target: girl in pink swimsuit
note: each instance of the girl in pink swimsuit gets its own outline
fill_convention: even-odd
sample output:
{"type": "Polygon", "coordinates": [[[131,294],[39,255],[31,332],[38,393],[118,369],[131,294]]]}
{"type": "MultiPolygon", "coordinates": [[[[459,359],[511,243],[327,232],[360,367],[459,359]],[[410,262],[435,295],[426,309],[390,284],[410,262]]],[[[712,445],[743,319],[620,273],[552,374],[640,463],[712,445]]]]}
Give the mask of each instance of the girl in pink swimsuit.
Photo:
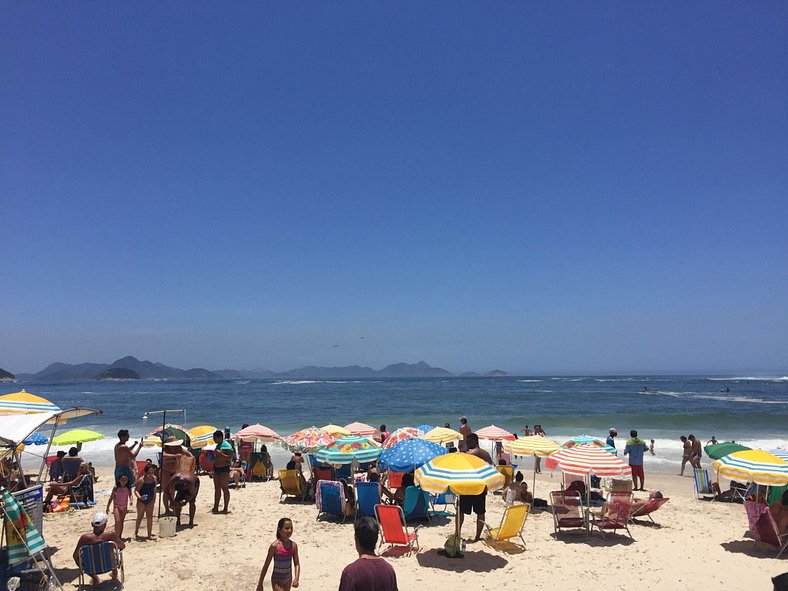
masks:
{"type": "Polygon", "coordinates": [[[115,532],[118,537],[122,539],[125,518],[128,511],[130,500],[130,492],[128,476],[122,472],[117,483],[112,491],[108,501],[106,512],[109,513],[110,507],[114,504],[113,514],[115,525],[115,532]]]}
{"type": "Polygon", "coordinates": [[[300,567],[297,544],[291,540],[293,529],[292,521],[288,518],[281,518],[277,526],[277,539],[270,545],[260,576],[257,587],[257,591],[262,591],[264,578],[272,560],[274,564],[271,579],[271,586],[274,591],[289,591],[293,587],[299,587],[300,567]]]}

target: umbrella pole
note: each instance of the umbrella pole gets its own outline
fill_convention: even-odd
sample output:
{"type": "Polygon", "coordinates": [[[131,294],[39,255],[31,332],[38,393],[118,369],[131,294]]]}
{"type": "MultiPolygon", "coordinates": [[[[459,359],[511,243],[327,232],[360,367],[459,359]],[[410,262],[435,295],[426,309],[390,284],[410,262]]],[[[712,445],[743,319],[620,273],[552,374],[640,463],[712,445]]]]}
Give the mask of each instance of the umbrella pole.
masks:
{"type": "Polygon", "coordinates": [[[534,456],[533,481],[531,494],[534,499],[536,498],[535,493],[536,472],[536,471],[536,454],[535,452],[534,456]]]}
{"type": "Polygon", "coordinates": [[[52,443],[52,439],[54,438],[57,427],[57,422],[55,422],[52,427],[52,431],[48,442],[47,443],[47,447],[40,467],[38,476],[36,484],[41,484],[43,476],[44,469],[46,465],[46,460],[49,455],[52,443]]]}

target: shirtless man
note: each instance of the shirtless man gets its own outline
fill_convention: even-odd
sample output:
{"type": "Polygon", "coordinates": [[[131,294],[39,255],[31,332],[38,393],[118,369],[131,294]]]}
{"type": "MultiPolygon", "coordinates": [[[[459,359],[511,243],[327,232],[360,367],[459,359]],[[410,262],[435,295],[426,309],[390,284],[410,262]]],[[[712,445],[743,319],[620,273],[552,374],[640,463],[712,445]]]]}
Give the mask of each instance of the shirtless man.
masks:
{"type": "Polygon", "coordinates": [[[692,451],[692,442],[688,440],[686,436],[682,435],[680,438],[683,448],[681,468],[679,476],[684,476],[684,472],[686,464],[690,462],[692,451]]]}
{"type": "Polygon", "coordinates": [[[218,430],[213,433],[213,438],[216,445],[213,471],[211,475],[214,481],[214,505],[212,511],[214,513],[219,513],[219,502],[223,495],[224,504],[222,513],[228,513],[228,509],[230,497],[229,486],[229,478],[230,466],[233,456],[233,449],[231,444],[224,439],[224,435],[222,431],[218,430]]]}
{"type": "MultiPolygon", "coordinates": [[[[181,461],[183,457],[193,458],[192,454],[182,446],[183,441],[177,439],[173,436],[169,436],[165,441],[163,445],[161,476],[161,484],[162,488],[166,487],[171,477],[176,473],[181,471],[181,461]]],[[[165,496],[163,500],[165,511],[169,511],[169,499],[165,496]]]]}
{"type": "MultiPolygon", "coordinates": [[[[477,495],[464,495],[460,496],[459,530],[461,531],[465,513],[470,515],[472,510],[477,514],[476,533],[476,538],[472,541],[479,541],[484,527],[487,489],[485,488],[483,492],[477,495]]],[[[493,464],[492,459],[488,452],[478,447],[478,436],[474,433],[469,433],[465,440],[468,446],[468,454],[477,456],[489,464],[493,464]]]]}
{"type": "Polygon", "coordinates": [[[473,432],[468,424],[467,417],[464,416],[460,418],[460,425],[459,432],[465,437],[459,441],[458,448],[460,452],[467,452],[469,448],[467,441],[467,437],[473,432]]]}
{"type": "Polygon", "coordinates": [[[138,441],[129,446],[126,444],[129,439],[129,432],[125,429],[121,429],[117,434],[119,441],[114,447],[115,467],[114,473],[115,485],[117,485],[121,474],[127,474],[129,484],[136,482],[135,467],[135,461],[138,454],[142,447],[142,440],[138,441]]]}
{"type": "Polygon", "coordinates": [[[696,439],[694,435],[690,434],[687,439],[691,442],[691,451],[690,464],[695,468],[701,469],[702,449],[702,445],[699,439],[696,439]]]}
{"type": "MultiPolygon", "coordinates": [[[[83,534],[79,539],[73,554],[74,561],[79,567],[79,553],[82,546],[95,544],[107,541],[111,541],[115,543],[120,551],[125,548],[125,544],[121,538],[116,534],[114,530],[105,531],[108,520],[107,513],[99,512],[93,515],[91,523],[93,529],[92,533],[83,534]]],[[[94,586],[99,585],[99,580],[97,576],[91,574],[91,581],[94,586]]],[[[113,569],[111,576],[113,580],[117,580],[117,569],[113,569]]]]}
{"type": "Polygon", "coordinates": [[[167,485],[164,489],[164,495],[167,505],[171,508],[167,511],[175,513],[177,525],[181,525],[181,510],[184,505],[189,504],[189,526],[193,527],[196,508],[196,499],[199,492],[200,482],[198,477],[192,473],[176,472],[169,480],[167,485]]]}

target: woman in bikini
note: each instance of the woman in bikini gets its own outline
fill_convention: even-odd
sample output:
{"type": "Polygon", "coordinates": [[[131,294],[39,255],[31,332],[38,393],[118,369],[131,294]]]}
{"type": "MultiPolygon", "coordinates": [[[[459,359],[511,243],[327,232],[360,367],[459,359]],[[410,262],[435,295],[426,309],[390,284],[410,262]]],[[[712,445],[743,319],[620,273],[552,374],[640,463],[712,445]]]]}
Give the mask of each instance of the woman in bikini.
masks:
{"type": "Polygon", "coordinates": [[[257,587],[257,591],[262,591],[266,573],[273,559],[274,564],[271,577],[271,586],[274,591],[288,591],[293,587],[299,587],[300,567],[297,544],[291,538],[293,531],[292,521],[288,518],[283,518],[278,521],[276,537],[278,538],[270,545],[260,576],[257,587]]]}
{"type": "Polygon", "coordinates": [[[152,531],[154,504],[156,493],[157,480],[155,474],[155,466],[152,464],[147,464],[144,469],[143,474],[137,480],[134,493],[137,500],[137,504],[136,508],[137,514],[135,532],[135,537],[139,537],[139,530],[143,517],[147,517],[147,539],[153,539],[152,531]]]}

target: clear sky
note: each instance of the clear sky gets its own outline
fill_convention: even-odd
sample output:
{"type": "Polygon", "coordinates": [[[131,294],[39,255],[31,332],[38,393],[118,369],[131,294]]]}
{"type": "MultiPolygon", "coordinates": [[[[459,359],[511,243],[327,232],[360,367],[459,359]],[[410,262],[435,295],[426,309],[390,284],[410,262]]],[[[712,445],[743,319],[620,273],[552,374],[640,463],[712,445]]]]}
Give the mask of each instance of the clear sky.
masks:
{"type": "Polygon", "coordinates": [[[424,361],[454,371],[564,372],[715,371],[788,372],[788,4],[784,2],[559,2],[546,5],[510,2],[361,2],[4,3],[0,56],[0,366],[13,372],[38,371],[51,362],[109,362],[127,354],[180,367],[287,369],[307,364],[384,366],[389,363],[424,361]]]}

